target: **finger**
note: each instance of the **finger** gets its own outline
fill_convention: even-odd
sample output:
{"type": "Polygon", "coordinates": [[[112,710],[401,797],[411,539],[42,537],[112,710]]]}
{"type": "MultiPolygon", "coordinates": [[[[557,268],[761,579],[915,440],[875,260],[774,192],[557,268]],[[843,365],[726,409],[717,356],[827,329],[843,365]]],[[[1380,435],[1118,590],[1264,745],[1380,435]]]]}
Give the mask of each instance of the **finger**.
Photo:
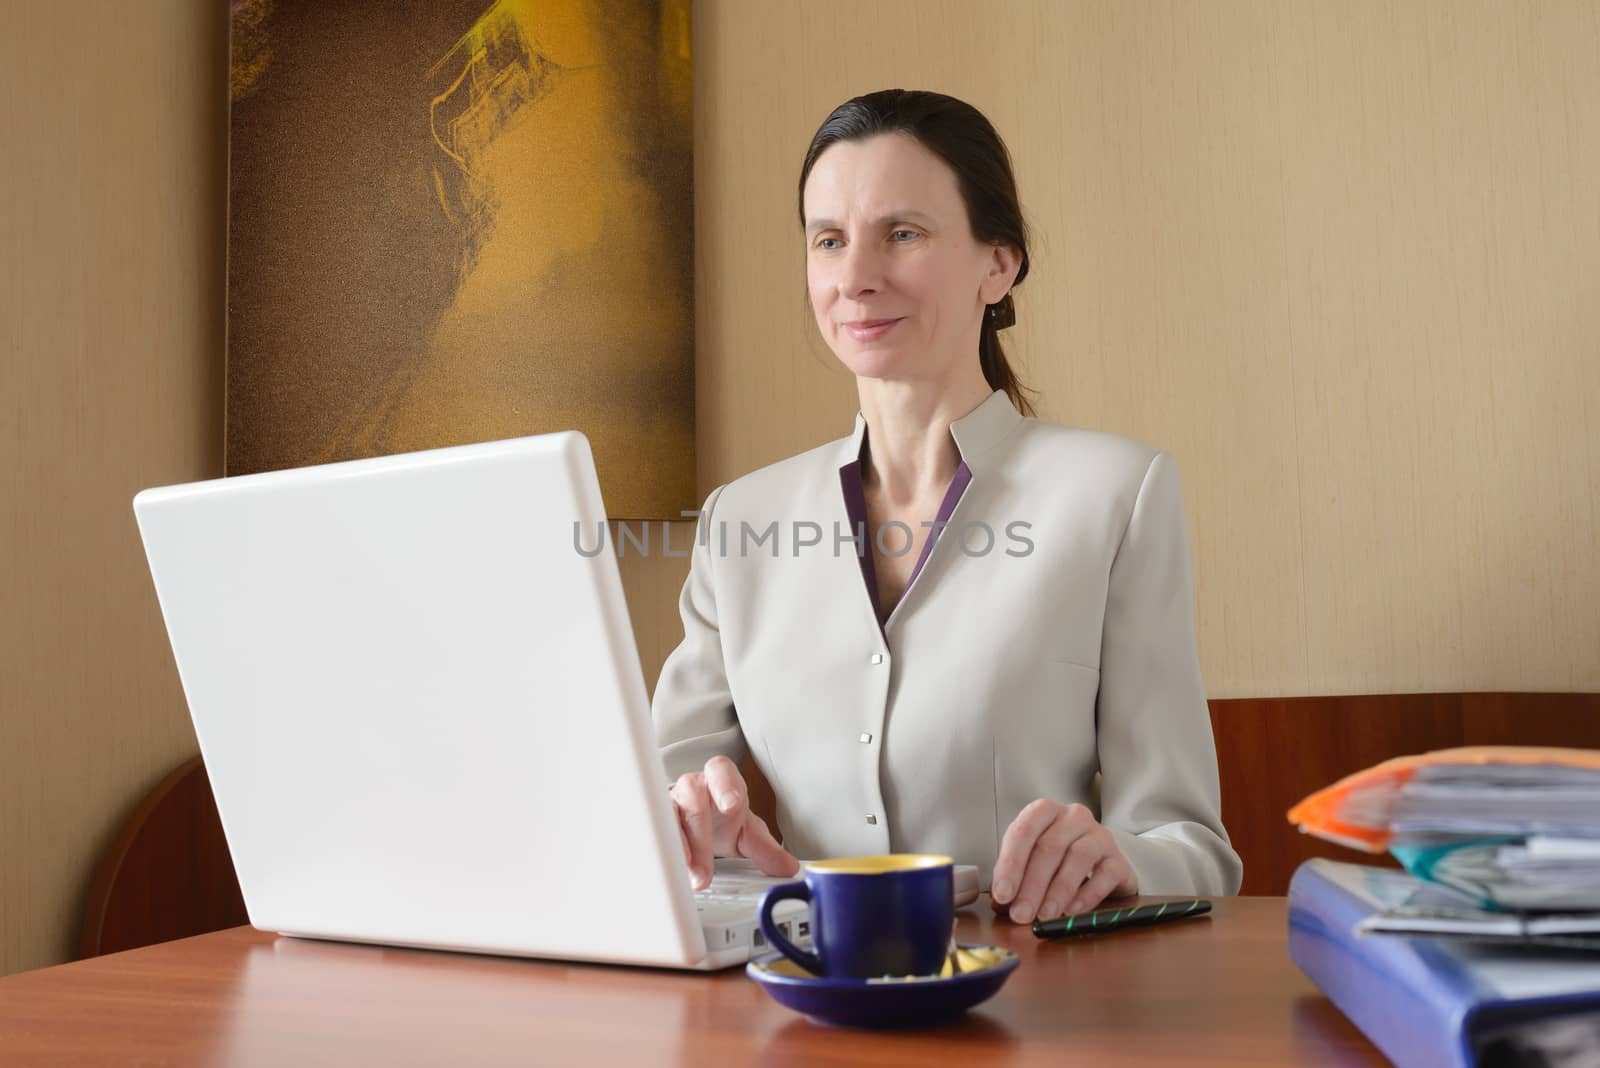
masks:
{"type": "Polygon", "coordinates": [[[683,853],[686,871],[692,868],[692,857],[689,842],[682,818],[682,810],[674,803],[674,813],[677,818],[677,827],[681,846],[683,853]]]}
{"type": "Polygon", "coordinates": [[[700,873],[697,869],[694,858],[690,832],[688,828],[685,809],[678,804],[674,797],[674,812],[677,819],[680,841],[684,853],[685,869],[689,874],[692,888],[696,890],[703,889],[700,873]]]}
{"type": "Polygon", "coordinates": [[[1138,877],[1126,855],[1119,846],[1116,836],[1107,828],[1099,826],[1094,836],[1103,843],[1102,858],[1091,873],[1090,878],[1098,878],[1103,882],[1110,883],[1110,887],[1102,892],[1096,887],[1097,894],[1096,903],[1107,897],[1120,897],[1137,895],[1139,891],[1138,877]]]}
{"type": "Polygon", "coordinates": [[[1057,811],[1055,804],[1041,799],[1031,803],[1023,809],[1007,828],[993,872],[990,887],[992,899],[1004,905],[1011,904],[1022,882],[1028,859],[1038,838],[1054,819],[1057,811]]]}
{"type": "Polygon", "coordinates": [[[745,782],[737,767],[728,757],[718,755],[714,757],[704,766],[704,778],[718,811],[728,816],[738,817],[747,803],[748,794],[745,782]]]}
{"type": "Polygon", "coordinates": [[[1079,890],[1076,897],[1069,906],[1069,911],[1073,913],[1086,912],[1096,907],[1122,885],[1126,885],[1132,876],[1131,868],[1121,854],[1105,857],[1079,890]]]}
{"type": "Polygon", "coordinates": [[[1037,918],[1046,921],[1056,919],[1068,912],[1083,911],[1071,907],[1095,868],[1107,858],[1108,850],[1100,835],[1086,833],[1073,842],[1043,898],[1037,918]]]}
{"type": "Polygon", "coordinates": [[[738,854],[752,860],[766,875],[791,876],[799,872],[799,862],[775,839],[763,819],[748,811],[739,837],[738,854]]]}
{"type": "Polygon", "coordinates": [[[689,842],[691,879],[696,889],[704,889],[710,882],[714,866],[713,839],[713,804],[701,773],[688,773],[680,778],[674,788],[673,798],[679,809],[683,826],[689,842]]]}
{"type": "MultiPolygon", "coordinates": [[[[1050,886],[1071,851],[1078,850],[1081,839],[1093,827],[1068,808],[1060,811],[1056,819],[1039,838],[1029,859],[1023,880],[1011,909],[1011,917],[1014,922],[1029,923],[1038,912],[1050,886]]],[[[1079,878],[1086,874],[1089,865],[1085,864],[1079,878]]]]}

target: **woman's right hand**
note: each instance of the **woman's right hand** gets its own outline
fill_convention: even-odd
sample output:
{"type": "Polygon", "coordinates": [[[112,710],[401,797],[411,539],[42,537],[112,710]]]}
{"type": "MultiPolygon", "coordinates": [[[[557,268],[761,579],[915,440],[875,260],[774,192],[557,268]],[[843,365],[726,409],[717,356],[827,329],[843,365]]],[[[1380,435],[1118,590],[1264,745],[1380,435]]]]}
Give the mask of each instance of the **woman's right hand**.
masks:
{"type": "Polygon", "coordinates": [[[702,890],[711,883],[715,857],[746,857],[768,875],[792,876],[799,871],[799,862],[778,843],[762,819],[750,811],[747,786],[735,763],[720,754],[709,760],[702,771],[683,774],[670,790],[677,816],[680,838],[694,889],[702,890]]]}

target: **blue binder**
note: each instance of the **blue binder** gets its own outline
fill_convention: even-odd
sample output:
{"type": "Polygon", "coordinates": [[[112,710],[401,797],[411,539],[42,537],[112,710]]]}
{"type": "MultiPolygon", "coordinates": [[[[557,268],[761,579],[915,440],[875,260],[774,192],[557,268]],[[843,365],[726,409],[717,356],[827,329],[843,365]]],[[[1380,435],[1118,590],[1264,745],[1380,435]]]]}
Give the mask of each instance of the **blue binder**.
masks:
{"type": "Polygon", "coordinates": [[[1600,959],[1587,955],[1453,939],[1357,936],[1352,928],[1372,912],[1402,903],[1417,884],[1408,874],[1387,869],[1316,859],[1301,864],[1292,879],[1289,892],[1289,951],[1292,960],[1374,1044],[1400,1068],[1475,1065],[1474,1050],[1481,1035],[1507,1026],[1583,1011],[1600,1011],[1600,959]]]}

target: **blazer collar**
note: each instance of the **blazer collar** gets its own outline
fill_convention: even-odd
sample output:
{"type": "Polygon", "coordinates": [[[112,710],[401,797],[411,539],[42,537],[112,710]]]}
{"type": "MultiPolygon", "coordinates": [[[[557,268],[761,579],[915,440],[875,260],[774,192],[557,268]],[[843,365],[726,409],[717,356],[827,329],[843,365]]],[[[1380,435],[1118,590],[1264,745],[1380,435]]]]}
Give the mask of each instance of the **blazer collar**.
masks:
{"type": "MultiPolygon", "coordinates": [[[[963,461],[974,475],[981,475],[986,469],[987,455],[1013,432],[1023,419],[1004,390],[997,390],[966,415],[950,424],[950,431],[963,461]]],[[[847,439],[839,457],[840,467],[859,461],[867,434],[867,424],[864,416],[858,409],[852,435],[847,439]]]]}

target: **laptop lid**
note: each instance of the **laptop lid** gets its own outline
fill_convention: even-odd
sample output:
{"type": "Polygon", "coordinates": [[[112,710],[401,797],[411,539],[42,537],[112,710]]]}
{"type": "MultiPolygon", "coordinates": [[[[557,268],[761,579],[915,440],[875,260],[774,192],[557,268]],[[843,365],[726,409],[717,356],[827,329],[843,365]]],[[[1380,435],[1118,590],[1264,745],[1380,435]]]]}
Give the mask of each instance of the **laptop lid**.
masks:
{"type": "Polygon", "coordinates": [[[689,964],[705,956],[614,553],[593,551],[605,515],[587,439],[579,432],[560,433],[209,481],[141,492],[133,505],[191,714],[252,925],[289,934],[494,953],[653,964],[689,964]]]}

